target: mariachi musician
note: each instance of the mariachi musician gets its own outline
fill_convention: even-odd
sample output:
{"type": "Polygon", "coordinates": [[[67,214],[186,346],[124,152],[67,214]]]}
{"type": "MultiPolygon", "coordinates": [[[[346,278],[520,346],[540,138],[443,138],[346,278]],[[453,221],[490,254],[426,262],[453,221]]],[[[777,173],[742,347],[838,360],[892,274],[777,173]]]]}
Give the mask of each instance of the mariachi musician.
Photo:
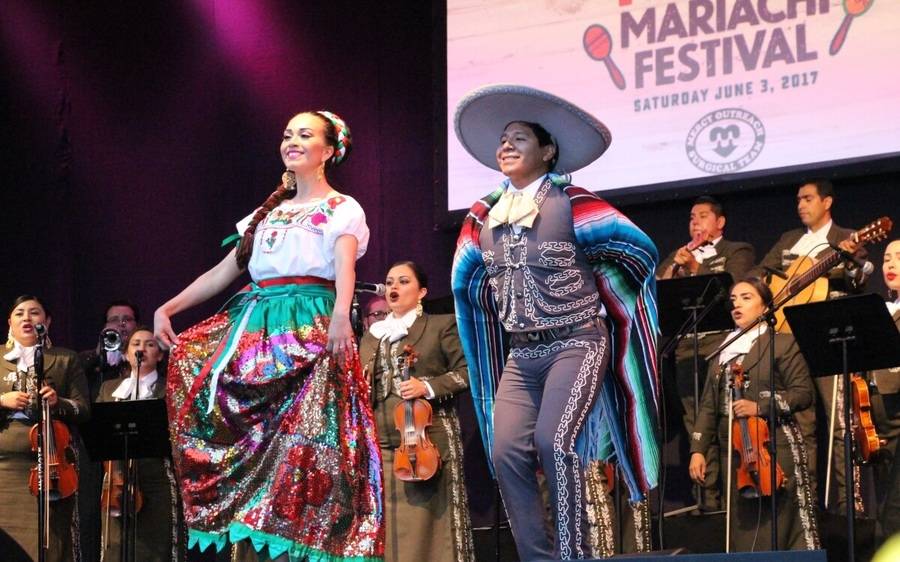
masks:
{"type": "MultiPolygon", "coordinates": [[[[881,536],[886,538],[900,531],[900,463],[896,460],[900,435],[900,365],[891,368],[878,370],[870,373],[869,381],[872,386],[872,411],[878,435],[884,442],[883,448],[886,452],[882,458],[888,462],[880,462],[877,472],[878,497],[884,499],[878,518],[881,536]]],[[[889,300],[886,304],[899,330],[900,328],[900,238],[887,244],[884,255],[882,269],[884,280],[889,292],[889,300]]]]}
{"type": "Polygon", "coordinates": [[[385,562],[470,562],[475,559],[467,496],[464,481],[461,433],[455,406],[455,395],[468,390],[469,382],[466,360],[461,347],[454,316],[425,314],[420,303],[428,291],[427,275],[412,261],[400,261],[391,266],[385,280],[387,305],[390,311],[383,319],[370,325],[360,342],[360,359],[370,377],[373,396],[373,406],[384,470],[385,562]],[[398,476],[396,467],[403,464],[401,444],[405,442],[395,423],[398,404],[416,400],[427,401],[433,413],[430,425],[424,426],[424,432],[439,454],[438,468],[430,477],[415,481],[398,476]],[[397,360],[407,347],[418,356],[408,368],[409,379],[403,381],[397,360]]]}
{"type": "Polygon", "coordinates": [[[726,215],[723,207],[719,201],[709,196],[701,196],[695,200],[691,209],[689,225],[690,243],[678,248],[662,261],[656,270],[658,279],[727,272],[735,279],[742,279],[755,263],[755,251],[749,243],[728,240],[723,236],[726,223],[726,215]]]}
{"type": "MultiPolygon", "coordinates": [[[[185,533],[171,460],[163,458],[144,458],[134,461],[136,468],[135,473],[140,499],[138,503],[136,494],[129,502],[136,512],[131,524],[136,524],[134,551],[136,560],[151,560],[157,562],[177,562],[184,559],[185,533]]],[[[165,398],[166,387],[165,380],[158,370],[164,355],[151,329],[145,326],[138,326],[130,334],[123,347],[124,357],[130,369],[118,378],[106,381],[101,386],[97,402],[157,399],[165,398]]],[[[102,555],[103,562],[120,561],[122,518],[127,515],[122,513],[123,498],[121,483],[124,479],[120,462],[106,462],[101,493],[102,555]]]]}
{"type": "MultiPolygon", "coordinates": [[[[9,314],[9,339],[0,363],[0,532],[6,533],[33,559],[38,559],[39,539],[38,503],[29,490],[29,474],[37,459],[30,442],[30,433],[37,420],[38,409],[35,363],[35,351],[38,341],[37,329],[40,324],[49,329],[51,320],[50,312],[42,301],[32,295],[22,295],[15,300],[9,314]]],[[[49,337],[45,340],[43,365],[46,385],[39,392],[49,406],[52,418],[65,424],[86,421],[89,416],[88,386],[80,361],[73,351],[50,345],[49,337]]],[[[49,546],[46,561],[81,561],[81,554],[77,529],[77,493],[50,502],[49,546]]],[[[58,457],[61,464],[75,464],[77,460],[69,457],[75,447],[70,447],[58,457]]],[[[15,553],[3,552],[4,559],[15,558],[15,553]]],[[[57,439],[57,447],[64,447],[62,440],[57,439]]]]}
{"type": "MultiPolygon", "coordinates": [[[[728,272],[733,280],[742,279],[755,262],[755,252],[751,244],[725,239],[726,214],[720,202],[709,196],[701,196],[694,201],[690,212],[689,231],[691,242],[673,251],[657,268],[657,278],[661,280],[714,273],[728,272]]],[[[674,366],[668,361],[663,364],[663,368],[674,373],[675,386],[683,409],[683,422],[688,435],[692,433],[695,412],[694,399],[694,343],[692,337],[685,337],[679,343],[674,354],[674,366]]],[[[715,511],[720,508],[719,491],[716,483],[718,476],[718,452],[715,444],[707,453],[707,477],[699,496],[695,498],[701,511],[715,511]]],[[[714,351],[722,343],[724,334],[717,332],[703,332],[698,334],[698,379],[702,385],[707,366],[703,358],[714,351]]]]}
{"type": "MultiPolygon", "coordinates": [[[[808,256],[813,258],[820,257],[835,246],[859,258],[865,258],[866,252],[852,237],[854,231],[834,224],[831,211],[835,198],[834,188],[829,180],[817,179],[801,184],[797,194],[797,213],[804,227],[785,232],[757,266],[749,273],[759,277],[783,274],[796,259],[808,256]]],[[[846,476],[844,472],[843,417],[839,414],[842,410],[842,384],[837,376],[830,377],[815,377],[815,385],[830,428],[833,424],[831,475],[837,485],[837,513],[843,513],[846,494],[846,476]],[[832,425],[831,417],[832,411],[838,412],[832,425]]],[[[828,295],[832,297],[860,291],[866,279],[862,269],[842,263],[828,272],[828,295]]],[[[814,481],[823,479],[817,476],[815,461],[811,459],[811,469],[814,481]]],[[[805,436],[809,443],[815,439],[814,432],[805,436]]],[[[826,445],[820,442],[820,454],[826,453],[826,445]]]]}
{"type": "MultiPolygon", "coordinates": [[[[770,533],[771,515],[765,488],[770,479],[760,473],[755,489],[738,489],[738,474],[748,466],[733,450],[735,421],[755,419],[764,423],[756,434],[765,430],[770,394],[770,380],[774,376],[777,418],[775,432],[776,460],[784,476],[783,485],[775,493],[777,501],[778,550],[818,549],[819,545],[815,502],[807,465],[809,451],[800,426],[805,421],[796,414],[813,408],[815,391],[808,369],[792,334],[775,334],[775,368],[771,366],[769,347],[771,341],[766,323],[761,323],[735,340],[711,360],[691,443],[690,477],[697,483],[704,483],[707,468],[706,455],[713,440],[719,441],[722,487],[731,494],[724,503],[729,515],[730,551],[743,552],[771,549],[770,533]],[[742,396],[735,400],[731,392],[734,371],[740,368],[746,383],[738,388],[742,396]]],[[[757,278],[748,277],[735,284],[731,291],[732,313],[736,332],[748,327],[765,312],[772,298],[769,288],[757,278]]],[[[761,456],[767,445],[761,438],[754,446],[757,456],[761,456]]]]}

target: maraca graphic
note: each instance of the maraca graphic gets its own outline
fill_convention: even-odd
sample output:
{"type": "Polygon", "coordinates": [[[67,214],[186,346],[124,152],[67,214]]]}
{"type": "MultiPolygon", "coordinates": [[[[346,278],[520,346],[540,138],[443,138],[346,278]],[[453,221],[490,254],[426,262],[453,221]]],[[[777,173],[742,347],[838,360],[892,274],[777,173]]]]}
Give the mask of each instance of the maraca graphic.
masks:
{"type": "Polygon", "coordinates": [[[829,53],[833,56],[837,54],[844,44],[850,25],[853,19],[868,10],[875,0],[843,0],[843,5],[845,12],[845,16],[830,45],[829,53]]]}
{"type": "Polygon", "coordinates": [[[623,74],[611,58],[612,41],[611,36],[607,29],[603,26],[598,24],[593,24],[586,29],[583,38],[583,46],[588,55],[593,59],[604,63],[614,84],[621,90],[625,90],[626,84],[623,74]]]}

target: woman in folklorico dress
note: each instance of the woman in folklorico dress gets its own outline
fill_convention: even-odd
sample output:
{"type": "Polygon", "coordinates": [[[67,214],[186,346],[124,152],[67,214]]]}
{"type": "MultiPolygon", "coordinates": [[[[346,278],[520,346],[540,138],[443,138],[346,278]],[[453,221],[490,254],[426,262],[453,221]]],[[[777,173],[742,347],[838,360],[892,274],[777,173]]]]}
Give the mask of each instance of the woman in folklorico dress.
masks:
{"type": "MultiPolygon", "coordinates": [[[[706,477],[706,455],[710,442],[717,439],[720,444],[721,487],[727,491],[728,456],[734,453],[728,438],[729,424],[728,406],[732,407],[734,420],[750,416],[767,417],[771,380],[774,375],[777,411],[776,432],[776,459],[785,475],[783,488],[775,492],[777,497],[778,550],[810,550],[819,548],[814,493],[807,462],[815,453],[803,439],[816,422],[809,409],[814,405],[815,389],[806,364],[792,335],[776,333],[774,343],[775,364],[773,374],[770,363],[770,338],[764,322],[737,339],[717,354],[710,363],[691,443],[690,477],[701,485],[706,477]],[[740,365],[745,375],[743,399],[732,401],[728,395],[734,365],[740,365]]],[[[738,492],[736,475],[740,462],[735,456],[732,466],[730,507],[724,502],[730,513],[731,552],[768,551],[771,547],[770,496],[751,498],[749,491],[738,492]]],[[[731,290],[732,315],[737,332],[749,326],[764,313],[773,298],[770,289],[756,277],[749,277],[736,283],[731,290]]]]}
{"type": "Polygon", "coordinates": [[[360,358],[370,376],[376,422],[384,462],[386,530],[385,562],[470,562],[475,559],[468,503],[464,482],[461,434],[454,397],[468,389],[468,374],[454,315],[430,315],[423,312],[421,302],[427,293],[427,277],[418,265],[408,260],[393,264],[386,277],[387,302],[391,312],[385,319],[371,325],[360,344],[360,358]],[[433,410],[433,420],[425,433],[440,453],[441,465],[434,477],[423,481],[409,482],[398,479],[394,473],[395,450],[402,442],[394,421],[394,409],[406,399],[427,399],[433,410]],[[410,381],[400,382],[396,359],[409,344],[419,357],[409,368],[410,381]]]}
{"type": "Polygon", "coordinates": [[[287,123],[280,153],[287,169],[278,189],[256,211],[237,223],[238,248],[156,311],[155,332],[164,344],[172,344],[167,393],[175,461],[191,545],[223,547],[247,538],[256,550],[273,558],[368,561],[383,555],[381,458],[348,314],[355,282],[355,261],[365,253],[369,235],[362,207],[351,197],[337,193],[329,183],[326,172],[346,159],[350,148],[349,130],[341,119],[328,111],[300,112],[287,123]],[[227,287],[246,267],[253,281],[225,304],[221,312],[175,336],[169,317],[206,300],[227,287]]]}

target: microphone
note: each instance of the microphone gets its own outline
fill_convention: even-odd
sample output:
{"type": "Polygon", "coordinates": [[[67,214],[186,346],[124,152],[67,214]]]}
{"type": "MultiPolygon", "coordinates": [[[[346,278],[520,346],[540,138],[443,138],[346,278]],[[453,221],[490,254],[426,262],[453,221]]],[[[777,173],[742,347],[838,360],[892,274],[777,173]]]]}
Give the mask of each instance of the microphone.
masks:
{"type": "Polygon", "coordinates": [[[144,357],[144,352],[140,350],[136,350],[134,355],[135,355],[136,364],[131,376],[132,385],[131,392],[131,400],[137,400],[139,397],[139,384],[138,380],[140,376],[140,367],[144,357]]]}
{"type": "Polygon", "coordinates": [[[783,271],[779,269],[764,265],[762,267],[766,272],[776,276],[784,280],[787,280],[787,274],[783,271]]]}
{"type": "Polygon", "coordinates": [[[874,272],[875,268],[873,264],[867,260],[862,262],[862,266],[854,268],[849,272],[852,279],[852,284],[858,287],[862,286],[866,281],[870,275],[874,272]]]}
{"type": "Polygon", "coordinates": [[[384,296],[386,292],[385,284],[375,283],[370,283],[357,281],[355,284],[355,292],[363,292],[372,293],[378,296],[384,296]]]}
{"type": "Polygon", "coordinates": [[[38,323],[33,326],[38,337],[44,337],[46,334],[46,328],[42,323],[38,323]]]}

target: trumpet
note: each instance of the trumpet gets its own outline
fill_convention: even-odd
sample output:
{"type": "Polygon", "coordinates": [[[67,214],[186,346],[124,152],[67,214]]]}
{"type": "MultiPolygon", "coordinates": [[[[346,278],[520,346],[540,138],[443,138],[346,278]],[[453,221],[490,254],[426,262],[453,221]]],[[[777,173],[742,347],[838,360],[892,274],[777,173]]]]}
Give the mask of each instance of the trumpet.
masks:
{"type": "Polygon", "coordinates": [[[116,329],[105,329],[101,332],[100,339],[100,345],[103,350],[107,352],[118,351],[121,349],[122,341],[122,336],[116,329]]]}

